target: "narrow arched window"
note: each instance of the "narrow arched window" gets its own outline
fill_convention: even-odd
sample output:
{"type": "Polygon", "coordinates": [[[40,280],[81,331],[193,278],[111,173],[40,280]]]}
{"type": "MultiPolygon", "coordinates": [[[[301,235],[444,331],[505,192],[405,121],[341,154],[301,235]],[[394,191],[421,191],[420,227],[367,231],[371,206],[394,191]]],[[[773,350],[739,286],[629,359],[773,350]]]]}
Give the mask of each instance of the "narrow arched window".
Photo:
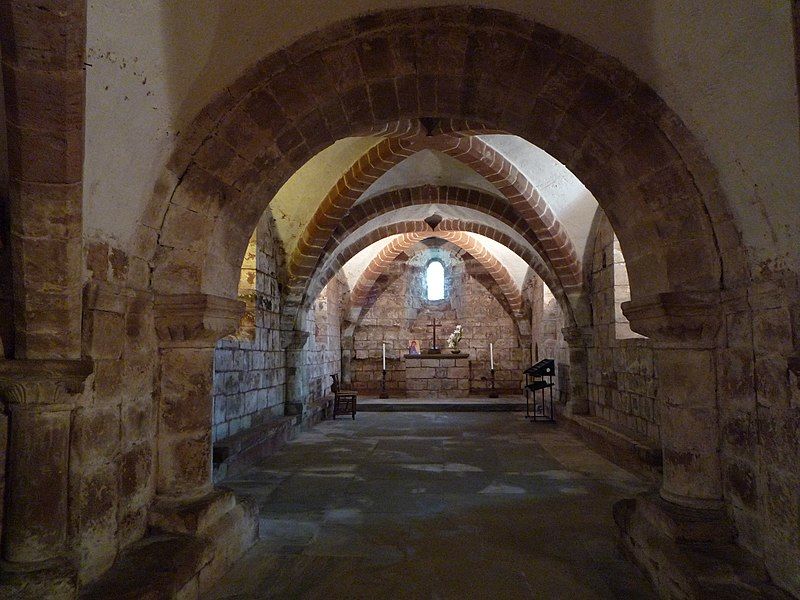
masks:
{"type": "Polygon", "coordinates": [[[443,265],[440,261],[434,260],[429,263],[426,271],[427,293],[427,299],[432,301],[444,299],[444,269],[443,265]]]}

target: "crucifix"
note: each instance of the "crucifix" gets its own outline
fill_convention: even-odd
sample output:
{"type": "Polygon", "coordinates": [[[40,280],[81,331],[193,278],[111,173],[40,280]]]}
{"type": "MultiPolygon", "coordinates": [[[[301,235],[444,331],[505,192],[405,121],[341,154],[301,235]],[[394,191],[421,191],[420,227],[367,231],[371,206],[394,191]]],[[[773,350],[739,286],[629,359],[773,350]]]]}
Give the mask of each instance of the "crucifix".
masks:
{"type": "Polygon", "coordinates": [[[433,342],[432,346],[430,350],[432,353],[436,353],[438,350],[436,343],[436,331],[437,325],[435,317],[432,318],[433,321],[432,324],[428,324],[427,327],[432,327],[433,331],[433,342]]]}

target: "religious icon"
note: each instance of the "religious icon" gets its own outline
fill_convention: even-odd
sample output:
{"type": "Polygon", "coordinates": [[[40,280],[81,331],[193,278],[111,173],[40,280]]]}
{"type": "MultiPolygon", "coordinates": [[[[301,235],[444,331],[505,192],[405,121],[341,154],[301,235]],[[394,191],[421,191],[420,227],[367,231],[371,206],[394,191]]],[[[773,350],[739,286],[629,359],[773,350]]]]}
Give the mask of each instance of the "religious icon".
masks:
{"type": "Polygon", "coordinates": [[[419,340],[410,340],[408,350],[408,355],[420,355],[420,344],[419,340]]]}

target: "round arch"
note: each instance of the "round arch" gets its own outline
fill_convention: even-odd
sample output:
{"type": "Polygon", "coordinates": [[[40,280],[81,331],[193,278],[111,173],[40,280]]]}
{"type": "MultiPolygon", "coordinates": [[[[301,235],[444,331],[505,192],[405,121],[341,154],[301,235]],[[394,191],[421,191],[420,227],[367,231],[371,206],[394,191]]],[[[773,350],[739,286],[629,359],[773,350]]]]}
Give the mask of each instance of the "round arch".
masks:
{"type": "Polygon", "coordinates": [[[411,221],[401,220],[395,223],[380,225],[355,237],[351,242],[338,248],[330,257],[322,268],[316,272],[310,285],[306,303],[310,303],[344,264],[366,247],[382,239],[399,234],[417,234],[422,239],[456,232],[477,233],[501,243],[522,258],[543,280],[557,299],[564,313],[566,321],[570,325],[574,324],[574,311],[563,289],[558,286],[558,282],[552,276],[537,260],[537,255],[530,247],[521,243],[502,231],[486,224],[456,219],[443,219],[433,231],[425,221],[411,221]]]}
{"type": "Polygon", "coordinates": [[[153,286],[159,293],[204,293],[232,297],[247,238],[268,200],[300,165],[337,139],[372,132],[387,136],[414,135],[420,131],[412,120],[424,117],[428,134],[440,126],[456,132],[501,131],[520,136],[565,164],[592,192],[611,221],[626,255],[634,300],[670,291],[717,291],[728,273],[740,273],[741,256],[730,252],[733,268],[725,271],[713,226],[731,220],[709,165],[691,134],[656,94],[619,63],[572,38],[512,14],[475,8],[458,15],[465,17],[444,25],[437,19],[418,19],[427,9],[415,10],[414,28],[404,26],[403,11],[396,11],[390,23],[380,19],[347,21],[306,38],[254,65],[202,112],[169,163],[166,189],[156,194],[153,210],[162,226],[153,243],[153,286]],[[198,225],[190,241],[168,233],[191,211],[198,225]],[[437,44],[441,38],[455,50],[442,57],[437,44]]]}

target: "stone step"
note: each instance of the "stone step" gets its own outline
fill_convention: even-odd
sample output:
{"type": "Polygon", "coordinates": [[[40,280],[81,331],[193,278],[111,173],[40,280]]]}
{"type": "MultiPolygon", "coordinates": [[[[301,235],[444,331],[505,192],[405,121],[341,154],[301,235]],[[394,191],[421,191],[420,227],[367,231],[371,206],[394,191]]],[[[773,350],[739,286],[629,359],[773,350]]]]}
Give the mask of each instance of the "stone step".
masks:
{"type": "Polygon", "coordinates": [[[207,549],[204,541],[193,536],[181,534],[149,535],[123,551],[114,566],[102,576],[81,591],[79,596],[81,600],[105,600],[112,598],[122,600],[161,599],[174,598],[191,582],[205,565],[207,549]]]}
{"type": "Polygon", "coordinates": [[[358,412],[525,412],[525,403],[515,399],[502,400],[490,399],[484,401],[456,400],[449,401],[445,400],[414,400],[400,399],[395,401],[389,400],[368,400],[358,401],[358,412]]]}

